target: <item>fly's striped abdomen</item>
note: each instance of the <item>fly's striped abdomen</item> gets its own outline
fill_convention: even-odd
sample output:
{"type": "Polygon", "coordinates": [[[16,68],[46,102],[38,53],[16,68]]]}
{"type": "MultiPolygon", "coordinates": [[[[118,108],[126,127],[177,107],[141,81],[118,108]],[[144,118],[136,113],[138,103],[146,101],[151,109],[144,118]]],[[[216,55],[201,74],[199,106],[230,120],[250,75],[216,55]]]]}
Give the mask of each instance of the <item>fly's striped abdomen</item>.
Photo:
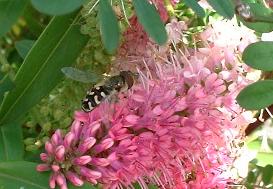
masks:
{"type": "Polygon", "coordinates": [[[89,91],[88,92],[85,99],[82,102],[82,108],[85,112],[89,112],[91,111],[103,101],[110,93],[110,91],[104,86],[98,86],[93,88],[89,91]]]}

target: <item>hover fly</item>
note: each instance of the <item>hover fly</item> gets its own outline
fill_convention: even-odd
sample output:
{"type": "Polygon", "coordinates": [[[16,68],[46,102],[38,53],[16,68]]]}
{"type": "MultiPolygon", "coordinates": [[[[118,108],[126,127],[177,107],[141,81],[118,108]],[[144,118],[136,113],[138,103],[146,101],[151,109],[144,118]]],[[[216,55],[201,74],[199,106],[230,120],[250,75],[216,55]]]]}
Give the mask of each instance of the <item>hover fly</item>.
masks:
{"type": "Polygon", "coordinates": [[[91,111],[96,107],[103,101],[114,94],[130,89],[133,86],[136,74],[135,74],[130,71],[121,71],[119,75],[117,75],[113,76],[106,80],[104,84],[102,85],[96,86],[90,89],[87,93],[86,97],[82,101],[82,110],[86,112],[90,112],[91,111]]]}

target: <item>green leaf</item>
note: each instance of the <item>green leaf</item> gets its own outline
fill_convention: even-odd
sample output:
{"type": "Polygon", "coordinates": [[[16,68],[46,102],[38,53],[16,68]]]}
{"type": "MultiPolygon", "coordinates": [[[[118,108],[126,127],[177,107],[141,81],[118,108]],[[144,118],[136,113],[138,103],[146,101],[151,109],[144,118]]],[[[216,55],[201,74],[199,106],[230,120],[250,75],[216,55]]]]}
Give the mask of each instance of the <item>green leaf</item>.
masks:
{"type": "MultiPolygon", "coordinates": [[[[4,162],[0,163],[0,189],[48,189],[49,187],[48,183],[49,177],[49,173],[37,173],[36,168],[37,164],[35,163],[23,161],[13,161],[9,162],[4,162]]],[[[69,183],[68,186],[69,189],[95,189],[95,187],[88,184],[83,185],[85,186],[79,187],[73,186],[73,185],[69,183]]]]}
{"type": "MultiPolygon", "coordinates": [[[[148,187],[150,189],[158,189],[158,186],[151,184],[149,184],[148,187]]],[[[141,189],[142,188],[138,183],[134,183],[133,185],[135,189],[141,189]]]]}
{"type": "Polygon", "coordinates": [[[15,43],[15,47],[21,57],[24,59],[34,44],[36,42],[33,40],[22,40],[20,41],[19,41],[15,43]]]}
{"type": "Polygon", "coordinates": [[[184,3],[189,7],[195,12],[196,12],[196,14],[200,17],[205,17],[205,13],[204,9],[200,6],[196,0],[184,0],[184,3]]]}
{"type": "Polygon", "coordinates": [[[273,12],[272,10],[267,8],[261,4],[257,3],[245,3],[250,7],[250,11],[252,15],[252,22],[248,22],[244,20],[239,17],[242,23],[249,28],[261,33],[264,33],[273,31],[273,23],[272,15],[273,17],[273,12]],[[264,20],[264,22],[260,21],[263,20],[264,20]]]}
{"type": "Polygon", "coordinates": [[[8,75],[5,75],[0,81],[0,102],[1,104],[4,97],[4,94],[8,91],[9,91],[14,87],[14,83],[13,83],[8,75]]]}
{"type": "Polygon", "coordinates": [[[272,162],[273,157],[273,153],[261,152],[259,152],[256,157],[256,158],[258,161],[256,165],[263,167],[265,167],[267,165],[273,165],[273,160],[272,162]]]}
{"type": "Polygon", "coordinates": [[[45,30],[36,42],[26,58],[17,74],[14,82],[16,87],[8,93],[4,100],[0,110],[0,125],[17,119],[21,117],[28,111],[46,95],[47,95],[62,78],[61,68],[73,64],[80,53],[88,41],[88,37],[81,34],[80,31],[80,26],[77,22],[77,13],[67,15],[53,18],[45,30]]]}
{"type": "Polygon", "coordinates": [[[4,35],[5,33],[9,31],[12,26],[17,20],[22,13],[27,2],[27,0],[1,0],[0,3],[0,37],[4,35]]]}
{"type": "Polygon", "coordinates": [[[60,70],[69,78],[80,82],[87,83],[97,83],[101,78],[102,80],[101,76],[100,76],[94,72],[86,72],[79,70],[75,68],[69,67],[65,67],[60,70]]]}
{"type": "Polygon", "coordinates": [[[167,33],[165,29],[164,25],[154,5],[150,4],[147,0],[133,0],[133,5],[135,9],[139,22],[141,23],[145,30],[155,42],[161,45],[163,45],[167,40],[167,33]]]}
{"type": "Polygon", "coordinates": [[[37,163],[41,163],[40,155],[43,151],[44,153],[44,149],[40,148],[38,149],[37,149],[33,151],[25,151],[24,156],[23,160],[24,159],[26,161],[37,163]]]}
{"type": "Polygon", "coordinates": [[[256,179],[255,174],[253,171],[249,171],[251,172],[248,172],[247,181],[248,183],[252,183],[255,182],[256,179]]]}
{"type": "Polygon", "coordinates": [[[257,139],[255,140],[254,140],[248,143],[247,146],[249,150],[259,151],[258,150],[260,149],[261,145],[261,140],[257,139]]]}
{"type": "Polygon", "coordinates": [[[249,85],[240,92],[236,99],[240,105],[242,107],[249,110],[258,110],[266,107],[272,104],[273,104],[273,80],[262,80],[264,81],[259,81],[249,85]]]}
{"type": "Polygon", "coordinates": [[[157,189],[159,188],[155,185],[149,184],[149,187],[148,185],[149,189],[157,189]]]}
{"type": "Polygon", "coordinates": [[[39,11],[46,14],[51,15],[61,15],[66,14],[72,12],[80,7],[86,0],[46,0],[31,0],[32,5],[39,11]]]}
{"type": "Polygon", "coordinates": [[[231,1],[232,0],[207,0],[209,4],[213,7],[216,12],[226,18],[230,19],[234,16],[235,10],[234,12],[234,7],[231,1]]]}
{"type": "Polygon", "coordinates": [[[273,69],[273,42],[267,41],[262,41],[254,43],[251,44],[244,50],[242,58],[245,63],[251,67],[253,67],[253,68],[265,71],[272,71],[273,69]]]}
{"type": "Polygon", "coordinates": [[[102,39],[102,41],[106,49],[109,53],[113,53],[117,48],[119,44],[120,30],[118,25],[118,21],[114,12],[109,2],[109,0],[101,0],[99,3],[99,14],[100,28],[102,39]]]}
{"type": "Polygon", "coordinates": [[[272,183],[273,173],[273,166],[271,165],[267,165],[263,168],[262,173],[263,171],[262,175],[262,179],[265,185],[272,183]]]}
{"type": "Polygon", "coordinates": [[[17,122],[11,123],[0,127],[0,161],[17,160],[21,160],[23,159],[24,151],[23,138],[21,125],[19,121],[17,122]]]}
{"type": "Polygon", "coordinates": [[[35,37],[35,39],[38,38],[45,28],[45,24],[49,18],[50,17],[45,17],[46,18],[45,22],[41,22],[41,17],[44,17],[43,15],[39,15],[37,12],[37,10],[30,4],[32,3],[28,3],[26,7],[22,16],[24,18],[24,22],[25,20],[27,26],[28,32],[29,33],[33,34],[35,37]],[[40,16],[37,16],[38,15],[40,16]]]}

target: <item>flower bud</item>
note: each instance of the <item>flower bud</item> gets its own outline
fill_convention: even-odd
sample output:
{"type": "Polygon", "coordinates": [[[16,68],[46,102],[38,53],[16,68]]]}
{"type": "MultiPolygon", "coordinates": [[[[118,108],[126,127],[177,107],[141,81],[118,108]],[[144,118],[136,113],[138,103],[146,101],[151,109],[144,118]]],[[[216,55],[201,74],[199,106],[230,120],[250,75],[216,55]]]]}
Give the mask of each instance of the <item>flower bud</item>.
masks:
{"type": "Polygon", "coordinates": [[[63,161],[64,160],[65,148],[62,144],[61,146],[58,146],[55,151],[55,156],[56,160],[61,161],[63,161]]]}
{"type": "Polygon", "coordinates": [[[85,156],[78,157],[73,160],[73,163],[77,165],[84,165],[89,163],[92,159],[90,156],[87,155],[85,156]]]}
{"type": "Polygon", "coordinates": [[[82,186],[84,184],[83,180],[80,179],[77,174],[74,173],[70,171],[69,170],[66,174],[67,179],[74,185],[77,186],[82,186]]]}
{"type": "Polygon", "coordinates": [[[50,169],[48,165],[46,164],[39,164],[38,166],[37,164],[36,170],[40,172],[47,171],[50,169]]]}
{"type": "Polygon", "coordinates": [[[45,153],[41,153],[40,155],[40,159],[45,162],[48,161],[48,155],[45,153]]]}
{"type": "Polygon", "coordinates": [[[88,137],[90,138],[86,138],[79,146],[78,151],[83,154],[84,153],[88,150],[96,143],[96,139],[93,137],[88,137]]]}
{"type": "Polygon", "coordinates": [[[97,179],[101,177],[102,175],[100,172],[89,169],[83,166],[79,166],[80,170],[80,174],[86,177],[91,177],[89,178],[97,179]]]}
{"type": "Polygon", "coordinates": [[[75,135],[71,132],[70,132],[66,134],[64,141],[64,146],[65,148],[69,148],[70,147],[72,143],[75,138],[75,135]]]}

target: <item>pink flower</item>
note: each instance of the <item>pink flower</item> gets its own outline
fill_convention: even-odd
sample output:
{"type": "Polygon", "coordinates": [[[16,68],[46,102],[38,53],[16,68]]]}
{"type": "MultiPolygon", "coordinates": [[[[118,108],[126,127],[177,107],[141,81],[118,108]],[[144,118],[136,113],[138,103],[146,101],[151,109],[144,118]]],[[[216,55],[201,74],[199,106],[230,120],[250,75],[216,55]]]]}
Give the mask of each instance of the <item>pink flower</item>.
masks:
{"type": "Polygon", "coordinates": [[[181,42],[180,41],[182,37],[182,32],[185,30],[187,30],[187,26],[184,21],[179,21],[179,22],[174,19],[172,19],[170,23],[166,24],[166,28],[169,38],[169,40],[173,41],[175,43],[181,42]]]}
{"type": "Polygon", "coordinates": [[[67,188],[67,179],[76,186],[80,186],[83,185],[84,181],[89,179],[93,181],[92,183],[96,182],[97,179],[101,177],[101,173],[97,170],[93,170],[92,162],[92,157],[93,156],[96,157],[96,155],[104,150],[94,137],[86,137],[85,132],[85,128],[84,123],[76,119],[73,123],[70,132],[63,137],[60,130],[58,130],[52,135],[51,140],[45,144],[46,152],[40,155],[41,159],[44,163],[37,166],[37,171],[46,171],[51,170],[52,172],[49,184],[51,188],[55,188],[56,184],[63,188],[67,188]],[[98,146],[100,146],[100,152],[98,152],[94,149],[98,146]],[[92,154],[92,156],[86,155],[84,154],[92,154]]]}
{"type": "MultiPolygon", "coordinates": [[[[94,184],[100,183],[104,188],[133,188],[133,183],[138,183],[142,189],[146,189],[148,184],[153,183],[164,189],[209,188],[227,188],[229,182],[235,182],[237,178],[231,178],[224,173],[230,170],[235,159],[234,154],[238,149],[234,143],[240,142],[241,136],[241,127],[246,125],[253,121],[250,115],[240,108],[235,99],[240,89],[252,81],[245,78],[246,68],[236,60],[238,44],[233,45],[207,40],[208,45],[195,50],[187,48],[176,51],[161,50],[145,38],[146,42],[151,45],[154,53],[145,53],[143,43],[139,43],[143,49],[136,50],[132,44],[133,50],[139,62],[143,61],[142,52],[145,56],[142,69],[136,66],[131,67],[139,72],[139,79],[129,91],[118,95],[120,101],[110,104],[106,101],[89,113],[79,111],[75,112],[74,121],[69,132],[63,137],[60,131],[56,131],[49,142],[45,144],[46,153],[41,153],[41,158],[44,163],[36,167],[38,171],[52,171],[49,183],[51,188],[55,188],[56,184],[63,188],[67,187],[67,179],[76,186],[81,186],[85,181],[94,184]]],[[[133,41],[136,32],[129,40],[133,41]]],[[[133,17],[131,21],[137,21],[133,17]]]]}
{"type": "Polygon", "coordinates": [[[231,19],[233,20],[219,20],[212,22],[211,26],[204,32],[201,34],[201,38],[205,41],[213,42],[216,46],[220,47],[224,47],[230,50],[234,55],[233,51],[239,50],[239,52],[243,52],[244,49],[248,44],[253,43],[257,41],[257,38],[253,30],[251,30],[242,25],[239,26],[236,19],[231,19]]]}

